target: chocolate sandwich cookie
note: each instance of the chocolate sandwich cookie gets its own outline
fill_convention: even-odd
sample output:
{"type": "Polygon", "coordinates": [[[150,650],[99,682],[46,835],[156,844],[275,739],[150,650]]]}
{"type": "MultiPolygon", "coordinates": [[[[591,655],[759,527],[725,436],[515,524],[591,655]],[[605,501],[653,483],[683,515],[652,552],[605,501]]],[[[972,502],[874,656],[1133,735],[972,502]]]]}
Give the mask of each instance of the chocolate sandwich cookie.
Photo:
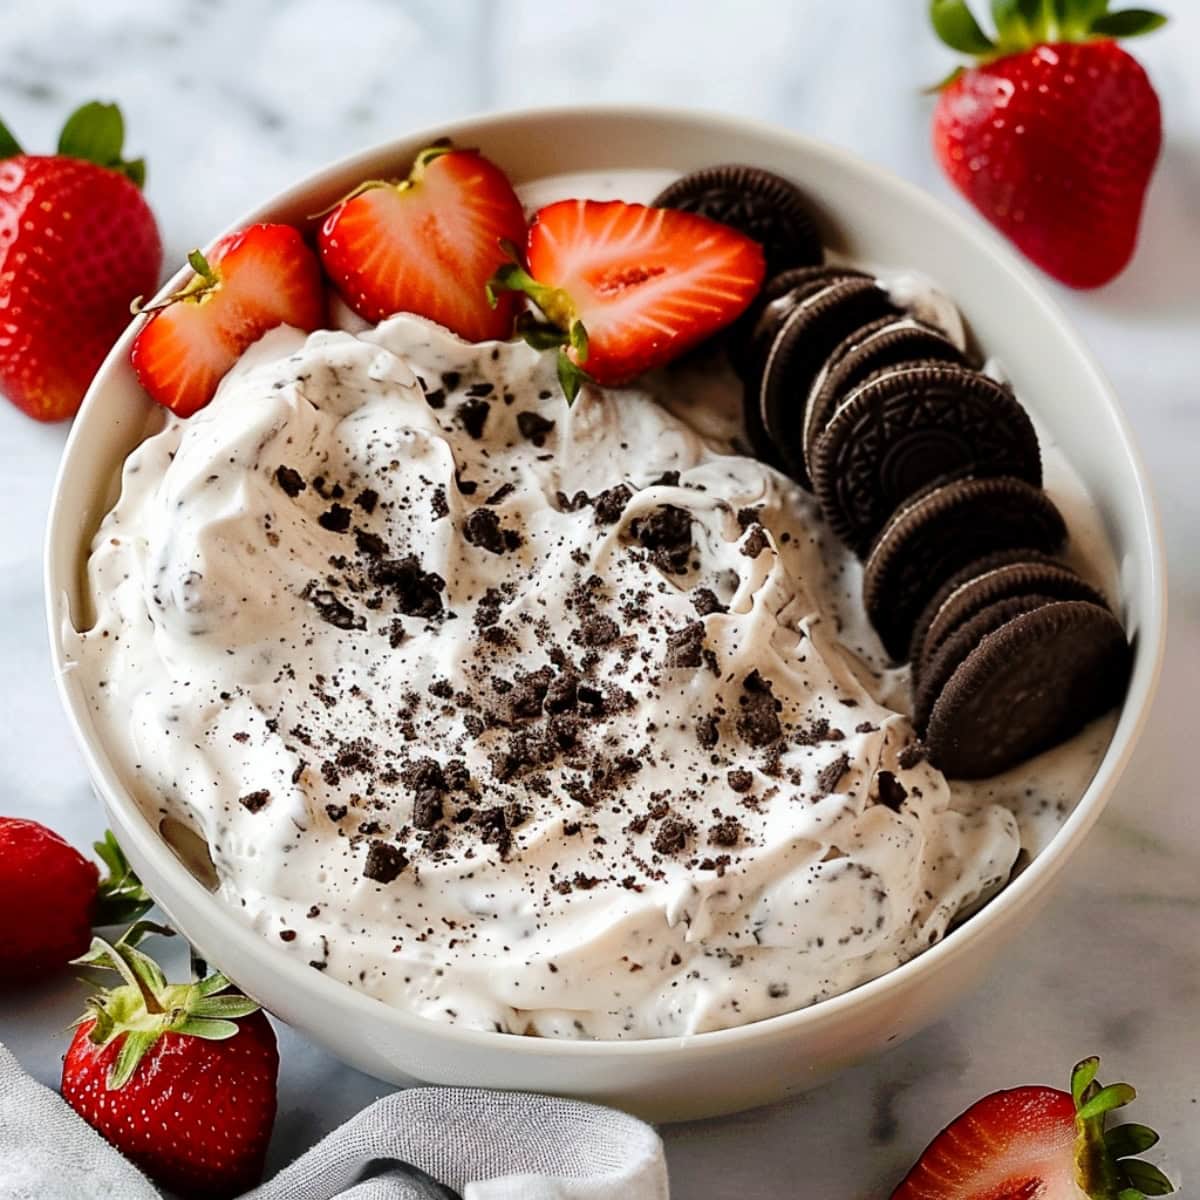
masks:
{"type": "Polygon", "coordinates": [[[933,706],[945,685],[957,668],[986,636],[996,631],[1015,617],[1034,610],[1052,602],[1050,597],[1034,594],[1007,597],[988,605],[950,631],[938,650],[924,660],[919,677],[915,677],[912,692],[912,722],[918,733],[923,733],[933,706]]]}
{"type": "Polygon", "coordinates": [[[985,637],[958,665],[933,703],[923,741],[930,761],[951,778],[978,778],[996,774],[1072,735],[1088,722],[1121,701],[1128,678],[1132,655],[1121,624],[1107,609],[1085,601],[1057,601],[1015,617],[985,637]]]}
{"type": "Polygon", "coordinates": [[[889,516],[904,501],[935,479],[1008,476],[1038,487],[1042,476],[1038,439],[1028,415],[1009,389],[981,373],[956,364],[930,362],[884,368],[851,391],[839,404],[812,445],[809,460],[814,491],[833,531],[856,552],[863,553],[889,516]]]}
{"type": "Polygon", "coordinates": [[[998,477],[983,479],[964,479],[932,486],[897,509],[878,534],[866,558],[863,581],[863,604],[886,649],[898,661],[906,655],[918,616],[944,582],[970,562],[997,551],[1024,548],[1047,554],[1058,549],[1066,539],[1066,526],[1056,506],[1041,490],[1017,478],[998,477]]]}
{"type": "Polygon", "coordinates": [[[769,275],[794,267],[821,264],[824,252],[808,199],[798,187],[785,178],[763,169],[737,164],[725,164],[702,169],[681,177],[666,188],[652,202],[653,206],[677,209],[698,214],[731,226],[762,245],[769,275]]]}
{"type": "Polygon", "coordinates": [[[774,339],[764,364],[758,395],[760,418],[769,438],[796,480],[806,487],[811,487],[803,459],[803,430],[806,400],[815,378],[831,352],[845,337],[868,323],[897,312],[886,293],[872,278],[855,277],[832,284],[802,299],[788,315],[774,339]]]}
{"type": "Polygon", "coordinates": [[[986,608],[1009,597],[1037,594],[1056,600],[1085,600],[1107,608],[1106,598],[1068,566],[1047,558],[1034,558],[1026,551],[1008,552],[999,563],[996,556],[973,563],[956,574],[938,591],[917,620],[909,653],[916,679],[921,679],[926,663],[957,628],[986,608]]]}
{"type": "Polygon", "coordinates": [[[883,368],[916,362],[939,362],[968,366],[964,353],[941,332],[908,315],[882,317],[852,333],[837,346],[815,379],[806,404],[803,451],[811,475],[811,446],[842,399],[854,388],[883,368]]]}
{"type": "Polygon", "coordinates": [[[756,298],[729,331],[728,342],[731,363],[744,381],[757,383],[770,346],[786,318],[801,301],[825,287],[852,278],[871,278],[865,273],[849,267],[828,265],[793,268],[768,278],[756,298]]]}

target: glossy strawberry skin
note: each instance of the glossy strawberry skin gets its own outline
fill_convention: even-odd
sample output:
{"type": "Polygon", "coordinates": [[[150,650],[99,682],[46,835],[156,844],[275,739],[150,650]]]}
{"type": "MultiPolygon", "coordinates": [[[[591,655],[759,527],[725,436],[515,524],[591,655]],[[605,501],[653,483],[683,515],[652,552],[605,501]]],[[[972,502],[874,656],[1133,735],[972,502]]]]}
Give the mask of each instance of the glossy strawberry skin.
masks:
{"type": "Polygon", "coordinates": [[[71,157],[22,155],[0,161],[0,390],[16,405],[37,420],[53,421],[72,416],[108,350],[129,322],[131,300],[155,290],[162,262],[162,247],[154,217],[138,187],[121,173],[71,157]]]}
{"type": "Polygon", "coordinates": [[[506,339],[512,332],[515,302],[512,296],[502,295],[494,308],[487,301],[485,286],[505,257],[501,242],[521,243],[525,236],[525,214],[506,175],[488,159],[473,150],[450,150],[416,166],[412,182],[373,187],[340,203],[324,220],[317,237],[323,265],[343,298],[362,318],[375,323],[399,312],[411,312],[435,321],[467,341],[506,339]]]}
{"type": "Polygon", "coordinates": [[[735,230],[696,214],[617,201],[563,200],[540,209],[530,226],[527,253],[530,273],[538,283],[563,291],[588,334],[588,350],[584,368],[600,384],[618,385],[678,357],[739,317],[760,289],[765,269],[762,247],[735,230]]]}
{"type": "Polygon", "coordinates": [[[91,1125],[156,1182],[184,1197],[233,1198],[259,1182],[276,1111],[276,1090],[279,1059],[275,1035],[265,1015],[259,1011],[239,1021],[237,1034],[228,1040],[214,1041],[165,1032],[141,1060],[131,1080],[118,1090],[107,1090],[106,1079],[125,1039],[122,1034],[101,1048],[88,1040],[94,1021],[87,1020],[77,1028],[63,1065],[62,1096],[91,1125]]]}
{"type": "Polygon", "coordinates": [[[1159,100],[1143,68],[1111,39],[1085,42],[1047,44],[965,70],[941,92],[934,120],[934,148],[946,174],[972,204],[1042,269],[1073,288],[1093,288],[1108,282],[1123,270],[1134,252],[1147,187],[1161,148],[1162,126],[1159,100]]]}
{"type": "Polygon", "coordinates": [[[258,224],[222,237],[210,250],[206,259],[220,281],[202,297],[181,298],[151,314],[134,340],[130,358],[139,380],[153,399],[181,416],[190,416],[210,402],[219,383],[245,349],[271,329],[284,324],[309,332],[325,323],[326,300],[319,262],[296,228],[281,224],[258,224]]]}
{"type": "Polygon", "coordinates": [[[0,817],[0,987],[34,981],[64,967],[72,959],[85,951],[91,939],[91,920],[99,879],[99,869],[58,835],[35,821],[0,817]]]}
{"type": "Polygon", "coordinates": [[[994,1093],[977,1102],[937,1136],[893,1194],[890,1200],[1080,1200],[1081,1194],[1075,1182],[1076,1107],[1069,1093],[1039,1085],[994,1093]]]}

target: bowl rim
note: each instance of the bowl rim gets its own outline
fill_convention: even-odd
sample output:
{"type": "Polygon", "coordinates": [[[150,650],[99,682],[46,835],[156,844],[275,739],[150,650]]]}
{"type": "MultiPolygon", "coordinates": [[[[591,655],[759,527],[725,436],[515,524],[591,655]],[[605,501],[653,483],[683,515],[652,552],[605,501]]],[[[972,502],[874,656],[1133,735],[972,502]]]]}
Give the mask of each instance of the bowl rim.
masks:
{"type": "MultiPolygon", "coordinates": [[[[1111,739],[1087,788],[1061,827],[1019,877],[935,945],[880,976],[807,1007],[729,1028],[669,1037],[591,1040],[528,1037],[445,1024],[398,1008],[305,966],[241,920],[189,871],[143,813],[85,725],[86,703],[71,683],[61,635],[68,584],[57,569],[57,543],[75,535],[62,498],[73,461],[86,439],[86,429],[111,376],[126,366],[136,320],[121,335],[95,375],[66,441],[53,487],[43,550],[43,583],[52,662],[60,700],[94,786],[109,811],[126,818],[125,833],[162,874],[173,879],[182,902],[209,909],[202,917],[226,939],[255,956],[266,956],[280,984],[330,1010],[342,1008],[414,1036],[527,1057],[657,1057],[687,1047],[692,1053],[714,1052],[748,1041],[815,1028],[913,985],[969,951],[971,941],[990,926],[1004,926],[1048,887],[1099,817],[1130,758],[1147,719],[1164,659],[1167,603],[1165,557],[1159,517],[1143,459],[1117,396],[1091,351],[1032,269],[992,229],[954,209],[910,181],[845,149],[767,121],[700,108],[647,104],[583,104],[524,108],[472,114],[425,129],[402,134],[340,158],[308,174],[239,217],[217,237],[295,205],[335,177],[442,137],[482,140],[497,129],[575,119],[691,126],[733,144],[739,135],[773,141],[801,156],[820,158],[900,195],[932,222],[952,228],[992,270],[1010,275],[1087,371],[1091,401],[1107,409],[1121,437],[1111,453],[1126,460],[1136,489],[1136,550],[1144,565],[1150,601],[1140,616],[1135,664],[1150,659],[1150,666],[1135,671],[1111,739]]],[[[157,297],[176,289],[189,270],[185,265],[162,285],[157,297]]]]}

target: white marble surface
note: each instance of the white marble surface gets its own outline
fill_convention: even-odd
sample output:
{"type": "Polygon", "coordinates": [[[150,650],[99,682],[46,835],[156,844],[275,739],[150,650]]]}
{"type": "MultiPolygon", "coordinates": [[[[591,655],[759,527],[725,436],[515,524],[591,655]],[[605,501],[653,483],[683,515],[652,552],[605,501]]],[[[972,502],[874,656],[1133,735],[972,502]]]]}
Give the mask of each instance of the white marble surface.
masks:
{"type": "MultiPolygon", "coordinates": [[[[150,158],[149,196],[161,221],[171,263],[251,204],[324,161],[411,128],[474,111],[547,102],[640,101],[701,104],[762,117],[840,143],[957,203],[927,150],[930,102],[918,88],[945,73],[948,61],[923,26],[924,0],[626,0],[556,5],[510,0],[41,0],[6,5],[0,32],[0,112],[31,146],[48,146],[67,107],[91,97],[117,98],[129,117],[131,146],[150,158]]],[[[1161,692],[1140,750],[1113,804],[1037,928],[977,994],[938,1027],[819,1091],[784,1106],[665,1131],[675,1195],[700,1200],[794,1196],[876,1200],[888,1190],[940,1124],[984,1091],[1028,1081],[1058,1081],[1079,1056],[1099,1051],[1108,1069],[1144,1085],[1139,1115],[1165,1132],[1164,1162],[1188,1192],[1200,1177],[1200,1020],[1200,819],[1192,758],[1200,656],[1200,396],[1195,363],[1200,337],[1200,15],[1195,0],[1163,1],[1177,12],[1174,28],[1137,46],[1164,99],[1169,143],[1152,192],[1140,256],[1121,281],[1099,293],[1059,295],[1117,385],[1157,484],[1172,571],[1170,646],[1161,692]]],[[[40,817],[82,844],[102,828],[50,679],[41,604],[40,543],[48,496],[65,429],[40,427],[0,404],[0,812],[40,817]]],[[[280,1165],[383,1089],[284,1030],[281,1111],[271,1162],[280,1165]]],[[[31,995],[0,998],[0,1036],[39,1077],[54,1081],[80,990],[68,980],[31,995]]]]}

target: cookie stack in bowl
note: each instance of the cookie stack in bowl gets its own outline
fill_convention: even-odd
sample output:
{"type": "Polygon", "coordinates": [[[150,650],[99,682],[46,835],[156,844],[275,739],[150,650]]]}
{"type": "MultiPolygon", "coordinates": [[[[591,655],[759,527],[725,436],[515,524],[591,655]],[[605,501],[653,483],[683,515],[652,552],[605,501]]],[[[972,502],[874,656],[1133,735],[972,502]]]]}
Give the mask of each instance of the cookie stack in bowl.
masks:
{"type": "Polygon", "coordinates": [[[728,353],[744,384],[745,427],[755,450],[815,494],[830,528],[864,561],[863,604],[891,657],[912,663],[913,721],[931,761],[953,777],[993,775],[1065,738],[1120,700],[1132,661],[1124,631],[1102,595],[1054,555],[1069,535],[1062,514],[1042,489],[1042,459],[1034,426],[1010,387],[980,370],[945,331],[919,319],[868,272],[828,263],[802,193],[788,181],[761,170],[729,166],[706,169],[675,182],[655,203],[695,210],[751,232],[766,247],[769,276],[756,302],[731,331],[728,353]]]}

